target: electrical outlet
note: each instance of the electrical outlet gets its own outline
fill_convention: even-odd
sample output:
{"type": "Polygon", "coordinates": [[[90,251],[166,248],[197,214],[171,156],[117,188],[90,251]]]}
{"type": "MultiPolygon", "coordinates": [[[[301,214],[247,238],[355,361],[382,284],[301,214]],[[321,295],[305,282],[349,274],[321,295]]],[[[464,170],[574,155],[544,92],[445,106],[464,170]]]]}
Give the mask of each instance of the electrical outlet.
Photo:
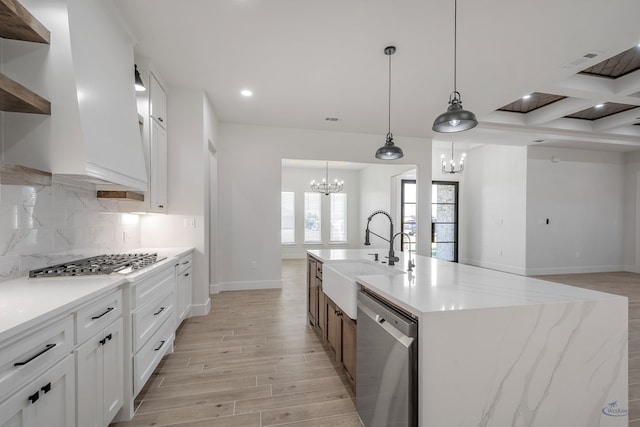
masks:
{"type": "Polygon", "coordinates": [[[191,228],[191,229],[195,228],[195,217],[187,217],[189,218],[184,218],[184,228],[188,229],[191,228]]]}
{"type": "Polygon", "coordinates": [[[251,269],[255,269],[257,268],[257,264],[256,261],[252,261],[251,264],[251,269]]]}

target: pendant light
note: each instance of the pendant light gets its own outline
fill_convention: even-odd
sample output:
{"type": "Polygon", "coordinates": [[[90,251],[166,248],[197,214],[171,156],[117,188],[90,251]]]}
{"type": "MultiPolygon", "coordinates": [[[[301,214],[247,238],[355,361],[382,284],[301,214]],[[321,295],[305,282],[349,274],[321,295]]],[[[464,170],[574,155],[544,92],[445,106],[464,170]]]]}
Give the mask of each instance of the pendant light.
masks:
{"type": "Polygon", "coordinates": [[[385,56],[386,54],[389,58],[389,75],[388,120],[388,131],[385,144],[376,151],[375,157],[384,160],[391,160],[398,159],[403,157],[403,153],[402,149],[394,144],[390,126],[391,122],[391,56],[395,53],[396,49],[395,46],[389,46],[384,49],[385,56]]]}
{"type": "Polygon", "coordinates": [[[443,133],[462,132],[474,128],[478,123],[475,114],[469,111],[463,109],[460,93],[457,90],[457,83],[456,79],[457,75],[457,0],[454,0],[454,89],[449,98],[449,106],[446,112],[437,117],[433,125],[432,129],[437,132],[443,133]]]}
{"type": "Polygon", "coordinates": [[[144,85],[139,72],[136,64],[134,64],[134,68],[135,88],[138,92],[145,91],[146,89],[144,85]]]}

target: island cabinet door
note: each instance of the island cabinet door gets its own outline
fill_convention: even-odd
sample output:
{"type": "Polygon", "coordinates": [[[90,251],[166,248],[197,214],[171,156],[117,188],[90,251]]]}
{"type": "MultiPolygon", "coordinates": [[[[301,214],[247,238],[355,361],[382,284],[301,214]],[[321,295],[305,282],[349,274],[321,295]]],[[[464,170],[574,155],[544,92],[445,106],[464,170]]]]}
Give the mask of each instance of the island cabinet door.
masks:
{"type": "Polygon", "coordinates": [[[326,305],[326,319],[327,330],[326,334],[328,343],[335,352],[337,361],[341,361],[342,357],[341,317],[340,319],[341,314],[340,310],[330,298],[326,297],[325,299],[326,305]]]}
{"type": "Polygon", "coordinates": [[[342,317],[342,363],[346,371],[350,377],[353,384],[355,384],[356,368],[356,341],[357,335],[356,321],[343,314],[342,317]]]}
{"type": "Polygon", "coordinates": [[[308,320],[311,325],[315,326],[317,322],[318,304],[317,306],[318,300],[316,284],[316,269],[317,264],[315,259],[311,257],[308,257],[308,267],[307,274],[308,272],[307,283],[307,292],[308,314],[308,320]]]}

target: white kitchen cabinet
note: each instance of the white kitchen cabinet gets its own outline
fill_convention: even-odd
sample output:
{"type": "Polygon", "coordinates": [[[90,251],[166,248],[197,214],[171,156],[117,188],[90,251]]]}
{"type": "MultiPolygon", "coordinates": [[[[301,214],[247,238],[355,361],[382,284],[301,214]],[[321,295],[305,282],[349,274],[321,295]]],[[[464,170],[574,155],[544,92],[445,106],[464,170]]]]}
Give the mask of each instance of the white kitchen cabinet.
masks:
{"type": "Polygon", "coordinates": [[[167,125],[167,101],[166,92],[153,73],[149,73],[149,96],[150,100],[149,111],[151,118],[155,120],[160,124],[162,128],[166,129],[167,125]]]}
{"type": "Polygon", "coordinates": [[[77,382],[77,425],[84,427],[105,427],[112,421],[118,411],[123,406],[124,376],[123,321],[121,317],[91,338],[77,349],[76,354],[77,382]]]}
{"type": "Polygon", "coordinates": [[[179,258],[177,263],[175,264],[176,272],[176,296],[177,318],[177,325],[179,326],[184,319],[190,317],[192,302],[192,264],[193,262],[192,253],[179,258]]]}
{"type": "Polygon", "coordinates": [[[73,318],[70,314],[58,320],[46,322],[0,344],[0,401],[19,388],[30,382],[72,351],[74,344],[73,318]]]}
{"type": "Polygon", "coordinates": [[[0,427],[67,427],[75,425],[75,406],[74,363],[73,355],[69,354],[61,361],[46,371],[33,381],[13,394],[5,401],[0,403],[0,427]]]}
{"type": "Polygon", "coordinates": [[[150,135],[151,140],[150,147],[149,188],[150,206],[150,212],[161,213],[166,213],[168,208],[168,200],[167,153],[167,134],[165,129],[156,120],[152,120],[150,135]]]}

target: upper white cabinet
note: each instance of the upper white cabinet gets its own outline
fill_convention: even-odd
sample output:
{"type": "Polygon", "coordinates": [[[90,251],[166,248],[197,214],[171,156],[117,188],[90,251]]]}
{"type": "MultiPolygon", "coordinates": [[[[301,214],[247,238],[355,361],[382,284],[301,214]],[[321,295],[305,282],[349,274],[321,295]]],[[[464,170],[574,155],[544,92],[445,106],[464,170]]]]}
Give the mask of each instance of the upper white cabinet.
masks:
{"type": "Polygon", "coordinates": [[[157,121],[162,128],[166,129],[167,117],[167,103],[166,92],[163,87],[162,87],[153,73],[149,73],[149,93],[150,100],[149,111],[151,118],[157,121]]]}
{"type": "Polygon", "coordinates": [[[168,209],[168,194],[167,190],[168,186],[167,171],[167,134],[160,121],[152,120],[150,136],[151,141],[150,148],[149,192],[150,204],[150,212],[161,213],[166,213],[168,209]]]}

